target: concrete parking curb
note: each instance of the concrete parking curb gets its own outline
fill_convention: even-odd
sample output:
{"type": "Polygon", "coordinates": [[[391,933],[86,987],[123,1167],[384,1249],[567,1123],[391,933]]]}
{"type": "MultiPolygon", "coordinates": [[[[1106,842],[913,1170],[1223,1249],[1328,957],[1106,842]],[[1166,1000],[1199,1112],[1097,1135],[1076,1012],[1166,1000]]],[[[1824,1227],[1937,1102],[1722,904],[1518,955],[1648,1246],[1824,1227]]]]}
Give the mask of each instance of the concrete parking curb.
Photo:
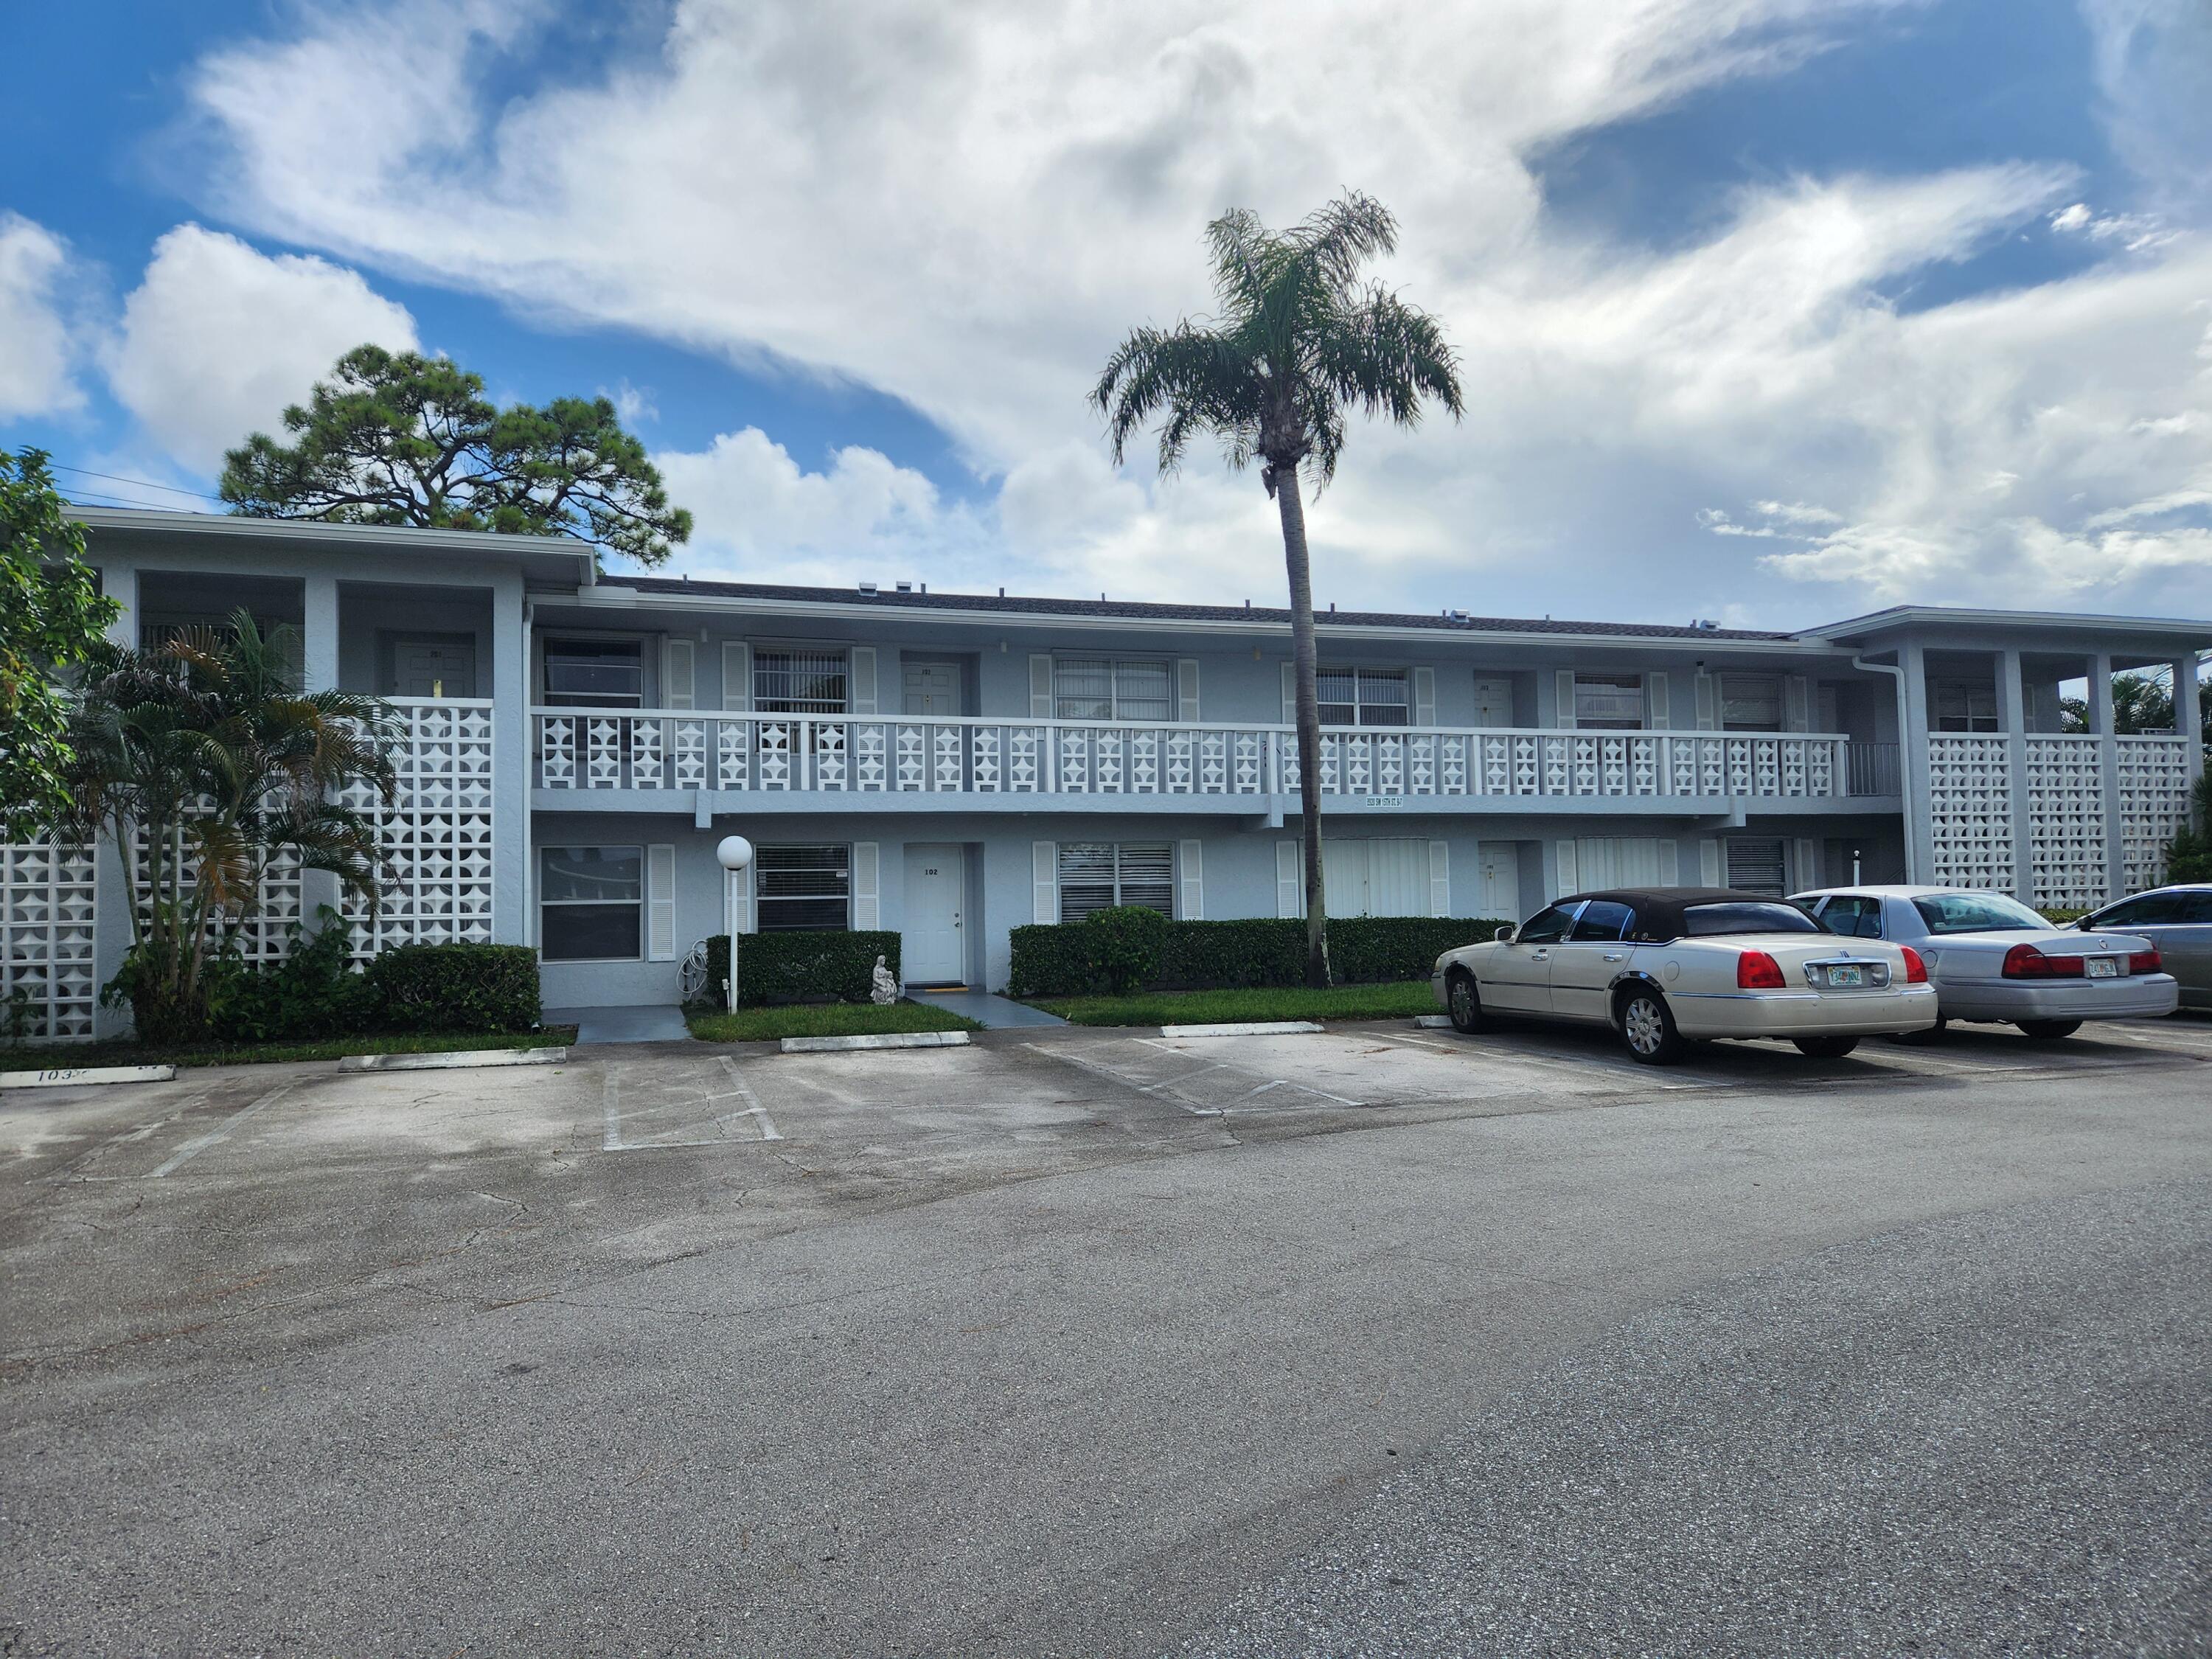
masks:
{"type": "Polygon", "coordinates": [[[1414,1024],[1419,1029],[1434,1030],[1450,1029],[1452,1025],[1450,1017],[1443,1014],[1425,1014],[1414,1017],[1414,1024]]]}
{"type": "Polygon", "coordinates": [[[477,1068],[483,1067],[556,1064],[567,1060],[569,1050],[564,1047],[404,1054],[377,1054],[345,1056],[339,1060],[337,1069],[343,1073],[477,1068]]]}
{"type": "Polygon", "coordinates": [[[970,1034],[964,1030],[875,1034],[838,1036],[788,1037],[781,1040],[781,1051],[787,1054],[818,1052],[969,1046],[970,1034]]]}
{"type": "Polygon", "coordinates": [[[173,1080],[178,1068],[169,1064],[98,1067],[63,1068],[0,1073],[0,1089],[71,1086],[173,1080]]]}
{"type": "Polygon", "coordinates": [[[1159,1029],[1163,1037],[1203,1037],[1319,1033],[1325,1029],[1320,1023],[1308,1021],[1279,1021],[1171,1025],[1164,1025],[1159,1029]]]}

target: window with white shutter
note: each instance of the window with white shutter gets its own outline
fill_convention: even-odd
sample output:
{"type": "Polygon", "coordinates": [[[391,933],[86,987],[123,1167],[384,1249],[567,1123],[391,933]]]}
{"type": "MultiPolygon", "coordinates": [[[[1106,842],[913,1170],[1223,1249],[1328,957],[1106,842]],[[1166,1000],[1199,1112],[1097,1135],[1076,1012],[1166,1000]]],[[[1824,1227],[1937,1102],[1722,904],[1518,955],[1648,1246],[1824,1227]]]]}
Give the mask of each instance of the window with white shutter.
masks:
{"type": "Polygon", "coordinates": [[[1171,919],[1174,915],[1174,860],[1171,843],[1067,842],[1058,845],[1056,865],[1059,921],[1079,921],[1096,910],[1123,905],[1144,906],[1171,919]]]}

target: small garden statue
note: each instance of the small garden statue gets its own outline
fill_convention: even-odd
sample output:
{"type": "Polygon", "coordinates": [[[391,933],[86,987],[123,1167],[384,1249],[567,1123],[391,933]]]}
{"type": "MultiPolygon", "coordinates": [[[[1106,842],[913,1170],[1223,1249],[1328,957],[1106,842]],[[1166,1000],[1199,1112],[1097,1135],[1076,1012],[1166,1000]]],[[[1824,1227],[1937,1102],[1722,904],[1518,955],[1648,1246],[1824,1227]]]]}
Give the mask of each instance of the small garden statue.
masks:
{"type": "Polygon", "coordinates": [[[884,956],[878,954],[872,970],[871,1000],[876,1006],[888,1006],[898,1000],[899,988],[896,980],[887,969],[884,956]]]}

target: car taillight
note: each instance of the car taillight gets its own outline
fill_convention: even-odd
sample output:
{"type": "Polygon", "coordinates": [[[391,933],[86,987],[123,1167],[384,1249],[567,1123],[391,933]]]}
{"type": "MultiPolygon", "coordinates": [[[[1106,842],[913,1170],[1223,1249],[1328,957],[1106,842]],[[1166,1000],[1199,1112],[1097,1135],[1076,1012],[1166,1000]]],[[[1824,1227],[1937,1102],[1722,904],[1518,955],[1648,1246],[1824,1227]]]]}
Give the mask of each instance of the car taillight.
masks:
{"type": "Polygon", "coordinates": [[[1786,981],[1778,962],[1769,953],[1759,951],[1747,951],[1739,954],[1737,983],[1740,989],[1786,989],[1786,981]]]}
{"type": "Polygon", "coordinates": [[[2143,951],[2132,953],[2128,959],[2128,972],[2132,975],[2156,974],[2162,970],[2162,961],[2160,951],[2154,948],[2143,951]]]}
{"type": "Polygon", "coordinates": [[[2039,979],[2085,976],[2084,958],[2078,955],[2049,955],[2030,945],[2021,943],[2008,949],[2001,969],[2003,977],[2017,979],[2039,979]]]}
{"type": "Polygon", "coordinates": [[[1908,984],[1923,984],[1929,982],[1929,975],[1925,962],[1918,952],[1910,946],[1900,946],[1905,971],[1905,980],[1908,984]]]}

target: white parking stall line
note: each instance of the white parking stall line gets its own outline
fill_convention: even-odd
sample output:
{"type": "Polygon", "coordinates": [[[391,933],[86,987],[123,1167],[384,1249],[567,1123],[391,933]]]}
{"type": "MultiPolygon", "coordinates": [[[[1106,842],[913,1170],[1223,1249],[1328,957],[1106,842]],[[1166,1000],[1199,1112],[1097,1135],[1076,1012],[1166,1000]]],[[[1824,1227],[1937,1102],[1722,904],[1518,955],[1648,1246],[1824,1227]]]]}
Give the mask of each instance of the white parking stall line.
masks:
{"type": "MultiPolygon", "coordinates": [[[[1195,1067],[1174,1079],[1147,1084],[1113,1068],[1060,1050],[1054,1046],[1029,1043],[1023,1046],[1038,1054],[1103,1078],[1140,1094],[1158,1097],[1176,1085],[1209,1071],[1225,1069],[1219,1061],[1195,1067]]],[[[1198,1107],[1170,1093],[1164,1097],[1191,1116],[1223,1116],[1223,1109],[1198,1107]]]]}
{"type": "Polygon", "coordinates": [[[604,1076],[604,1096],[605,1123],[603,1150],[611,1152],[624,1149],[621,1133],[618,1085],[615,1067],[608,1066],[604,1076]]]}
{"type": "Polygon", "coordinates": [[[734,1060],[728,1054],[722,1054],[720,1060],[740,1097],[749,1103],[744,1110],[726,1115],[717,1120],[718,1125],[742,1116],[750,1116],[756,1119],[760,1140],[768,1141],[783,1139],[764,1108],[739,1073],[734,1060]]]}
{"type": "Polygon", "coordinates": [[[729,1132],[742,1121],[750,1120],[758,1142],[779,1141],[785,1139],[765,1108],[738,1073],[732,1060],[726,1055],[718,1057],[734,1088],[729,1091],[684,1094],[649,1106],[623,1110],[616,1068],[610,1067],[605,1078],[605,1125],[602,1150],[610,1152],[669,1150],[747,1144],[741,1137],[734,1139],[729,1132]],[[684,1114],[678,1123],[698,1123],[704,1110],[733,1098],[745,1103],[736,1110],[715,1113],[710,1120],[718,1133],[713,1138],[684,1139],[638,1139],[632,1133],[641,1121],[677,1113],[684,1114]]]}
{"type": "Polygon", "coordinates": [[[292,1091],[294,1085],[288,1081],[270,1089],[244,1107],[229,1115],[214,1128],[185,1143],[167,1160],[149,1173],[148,1179],[163,1179],[201,1153],[228,1139],[246,1119],[258,1113],[292,1091]]]}

